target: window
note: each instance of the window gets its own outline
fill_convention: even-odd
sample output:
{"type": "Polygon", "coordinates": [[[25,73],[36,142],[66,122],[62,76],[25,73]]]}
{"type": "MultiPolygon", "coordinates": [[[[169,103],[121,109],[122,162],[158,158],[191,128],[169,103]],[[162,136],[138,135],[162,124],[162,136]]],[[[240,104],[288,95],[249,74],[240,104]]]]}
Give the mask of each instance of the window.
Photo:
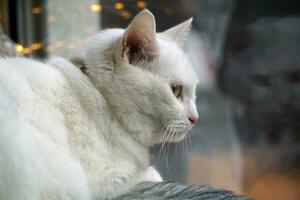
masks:
{"type": "MultiPolygon", "coordinates": [[[[300,4],[297,0],[249,1],[235,0],[164,0],[160,1],[150,0],[66,0],[62,1],[54,0],[31,0],[26,1],[8,0],[0,2],[1,22],[4,30],[17,45],[15,50],[24,55],[41,58],[55,55],[68,57],[73,49],[84,43],[87,38],[102,29],[120,27],[124,29],[138,12],[147,7],[156,17],[157,31],[162,31],[193,16],[193,27],[184,49],[189,55],[200,81],[197,91],[197,103],[200,120],[187,139],[179,144],[168,144],[167,155],[158,160],[153,158],[153,163],[159,170],[165,179],[195,184],[207,184],[228,189],[260,199],[300,199],[300,151],[299,147],[300,141],[300,56],[300,4]]],[[[158,153],[161,147],[159,145],[153,148],[154,158],[158,153]]]]}

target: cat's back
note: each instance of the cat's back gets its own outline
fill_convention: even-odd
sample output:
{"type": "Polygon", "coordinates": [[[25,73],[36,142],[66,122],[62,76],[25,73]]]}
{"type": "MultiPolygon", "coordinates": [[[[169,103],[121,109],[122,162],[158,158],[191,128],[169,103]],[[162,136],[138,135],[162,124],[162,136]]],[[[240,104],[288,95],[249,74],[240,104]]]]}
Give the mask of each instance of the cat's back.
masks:
{"type": "MultiPolygon", "coordinates": [[[[41,133],[44,132],[44,136],[48,136],[53,129],[50,124],[56,124],[56,126],[62,130],[64,130],[62,121],[63,119],[63,113],[61,113],[60,108],[62,107],[61,102],[61,98],[63,98],[64,88],[66,88],[67,82],[60,72],[52,66],[35,60],[24,58],[8,58],[4,59],[0,59],[0,88],[6,91],[6,93],[16,104],[16,110],[15,115],[23,120],[28,124],[41,133]]],[[[53,139],[61,140],[63,137],[51,134],[53,139]]],[[[0,100],[7,97],[3,96],[0,96],[0,100]]],[[[29,133],[32,134],[33,130],[29,133]]],[[[61,132],[60,130],[55,132],[61,132]]],[[[62,135],[64,134],[58,133],[62,135]]]]}
{"type": "Polygon", "coordinates": [[[74,160],[69,148],[67,140],[67,128],[65,124],[65,114],[62,110],[63,104],[62,99],[71,99],[68,101],[78,105],[77,101],[72,99],[69,90],[71,86],[66,78],[60,70],[54,66],[30,59],[22,58],[7,58],[5,59],[0,59],[0,178],[0,199],[88,199],[88,190],[85,184],[85,176],[83,170],[77,160],[74,160]]]}
{"type": "Polygon", "coordinates": [[[50,65],[46,64],[42,62],[25,58],[18,57],[14,58],[8,58],[0,59],[0,81],[1,85],[14,90],[13,94],[19,96],[17,97],[22,97],[23,93],[27,96],[32,93],[32,92],[36,94],[45,93],[45,89],[49,91],[46,92],[49,93],[51,89],[58,89],[58,85],[59,86],[63,85],[66,81],[59,71],[50,65]]]}

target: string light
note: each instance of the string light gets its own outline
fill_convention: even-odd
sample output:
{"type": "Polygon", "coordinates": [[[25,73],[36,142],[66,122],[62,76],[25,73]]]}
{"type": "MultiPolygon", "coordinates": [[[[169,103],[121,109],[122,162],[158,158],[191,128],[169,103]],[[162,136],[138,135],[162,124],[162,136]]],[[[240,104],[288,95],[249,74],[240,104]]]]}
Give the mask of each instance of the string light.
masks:
{"type": "Polygon", "coordinates": [[[17,44],[15,47],[15,48],[18,53],[22,53],[23,49],[24,49],[22,45],[21,44],[17,44]]]}
{"type": "Polygon", "coordinates": [[[35,14],[40,14],[42,11],[41,7],[35,7],[33,8],[32,9],[32,13],[35,14]]]}
{"type": "Polygon", "coordinates": [[[32,49],[30,47],[26,47],[25,49],[24,47],[22,53],[24,54],[28,54],[32,52],[32,49]]]}
{"type": "Polygon", "coordinates": [[[138,8],[144,9],[146,6],[146,2],[144,1],[137,1],[137,4],[136,4],[138,8]]]}
{"type": "Polygon", "coordinates": [[[88,38],[88,37],[84,38],[77,40],[74,44],[74,42],[69,43],[65,45],[66,41],[57,41],[52,44],[51,44],[46,47],[46,51],[51,52],[57,49],[74,49],[78,46],[83,44],[88,38]]]}
{"type": "Polygon", "coordinates": [[[31,45],[31,49],[33,50],[37,50],[41,48],[42,46],[42,44],[40,43],[35,43],[31,45]]]}
{"type": "Polygon", "coordinates": [[[124,4],[120,2],[116,2],[114,5],[114,8],[117,10],[121,10],[125,8],[125,5],[124,4]]]}
{"type": "MultiPolygon", "coordinates": [[[[47,51],[50,52],[56,49],[61,48],[65,48],[72,49],[76,48],[79,44],[83,43],[83,41],[78,41],[74,43],[65,44],[64,41],[57,41],[52,45],[48,45],[46,48],[47,51]]],[[[28,54],[43,47],[41,43],[34,43],[28,47],[25,47],[20,44],[15,45],[15,50],[20,53],[24,54],[28,54]]],[[[124,10],[126,5],[122,2],[118,2],[114,3],[114,9],[119,10],[118,14],[124,19],[128,20],[132,17],[132,13],[128,10],[124,10]]],[[[102,5],[99,3],[94,3],[90,5],[90,10],[93,12],[101,12],[102,10],[102,5]]],[[[140,0],[136,1],[136,6],[141,9],[142,9],[146,8],[147,4],[148,3],[144,0],[140,0]]],[[[35,14],[41,14],[43,10],[42,9],[41,7],[33,7],[32,9],[32,13],[35,14]]],[[[48,15],[48,22],[52,22],[56,21],[56,16],[52,15],[48,15]]],[[[87,33],[91,33],[96,30],[95,29],[94,27],[87,27],[86,30],[87,33]]],[[[174,12],[170,9],[165,9],[165,13],[170,15],[174,12]]],[[[60,12],[64,11],[64,6],[60,6],[56,9],[60,12]]],[[[114,26],[116,25],[111,25],[114,26]]]]}
{"type": "Polygon", "coordinates": [[[124,10],[125,11],[121,11],[119,14],[121,17],[127,20],[130,18],[131,18],[132,15],[133,14],[128,11],[124,10]]]}
{"type": "Polygon", "coordinates": [[[39,49],[42,48],[42,44],[40,43],[34,43],[29,47],[24,47],[23,45],[19,44],[16,45],[15,48],[16,51],[21,54],[27,54],[31,53],[31,52],[39,49]]]}
{"type": "Polygon", "coordinates": [[[102,6],[99,4],[93,4],[90,6],[90,10],[94,12],[98,12],[102,11],[102,6]]]}
{"type": "MultiPolygon", "coordinates": [[[[76,48],[79,44],[83,43],[83,41],[77,41],[74,43],[65,44],[64,41],[58,41],[53,44],[46,47],[46,51],[50,52],[55,50],[56,49],[63,48],[72,49],[76,48]]],[[[16,51],[23,54],[28,54],[43,47],[41,43],[34,43],[28,47],[25,47],[18,43],[15,47],[16,51]]],[[[127,20],[131,18],[132,17],[132,13],[128,10],[124,10],[126,5],[122,2],[118,2],[114,3],[114,8],[119,11],[118,13],[120,17],[127,20]]],[[[95,4],[90,4],[90,10],[93,12],[101,12],[102,10],[102,5],[99,3],[93,3],[95,4]]],[[[136,2],[136,6],[141,9],[142,9],[146,8],[147,4],[148,3],[144,0],[139,0],[136,2]]],[[[35,14],[41,14],[43,10],[42,9],[41,7],[33,7],[32,9],[32,13],[35,14]]],[[[56,16],[52,15],[48,15],[48,22],[52,22],[56,21],[56,16]]],[[[91,33],[96,30],[95,29],[94,27],[87,27],[86,30],[87,33],[91,33]]],[[[56,9],[61,12],[65,9],[61,6],[60,6],[56,9]]],[[[168,14],[172,13],[172,9],[167,11],[165,10],[166,14],[168,11],[168,14]]]]}

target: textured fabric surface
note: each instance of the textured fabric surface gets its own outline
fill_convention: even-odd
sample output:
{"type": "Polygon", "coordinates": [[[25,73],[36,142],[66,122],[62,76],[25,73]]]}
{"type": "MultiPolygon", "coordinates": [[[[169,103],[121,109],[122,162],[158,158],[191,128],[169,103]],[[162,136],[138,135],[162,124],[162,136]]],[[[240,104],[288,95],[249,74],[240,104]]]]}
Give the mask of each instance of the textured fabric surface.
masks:
{"type": "Polygon", "coordinates": [[[143,199],[152,200],[170,200],[168,199],[177,200],[250,200],[250,198],[242,196],[238,196],[231,192],[223,189],[219,189],[213,188],[209,186],[191,186],[183,184],[172,182],[163,182],[157,183],[145,182],[135,186],[129,193],[120,197],[114,200],[139,200],[143,199]]]}

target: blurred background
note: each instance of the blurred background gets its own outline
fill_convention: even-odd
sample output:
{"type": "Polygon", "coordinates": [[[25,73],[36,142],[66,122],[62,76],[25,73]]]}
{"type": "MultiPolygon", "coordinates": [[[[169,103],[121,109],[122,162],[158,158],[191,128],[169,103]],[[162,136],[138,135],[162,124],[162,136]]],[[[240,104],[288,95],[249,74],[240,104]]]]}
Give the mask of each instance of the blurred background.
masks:
{"type": "Polygon", "coordinates": [[[73,49],[81,45],[90,36],[106,28],[120,27],[125,28],[133,17],[144,8],[148,8],[156,17],[157,31],[162,31],[193,16],[193,27],[184,48],[190,57],[200,81],[197,91],[197,103],[200,120],[187,139],[178,144],[169,144],[160,152],[161,146],[153,147],[153,163],[159,170],[164,178],[190,184],[206,184],[227,189],[259,199],[300,200],[300,52],[300,2],[296,0],[169,0],[64,0],[0,0],[0,7],[0,56],[18,55],[44,59],[54,55],[68,58],[73,49]]]}

